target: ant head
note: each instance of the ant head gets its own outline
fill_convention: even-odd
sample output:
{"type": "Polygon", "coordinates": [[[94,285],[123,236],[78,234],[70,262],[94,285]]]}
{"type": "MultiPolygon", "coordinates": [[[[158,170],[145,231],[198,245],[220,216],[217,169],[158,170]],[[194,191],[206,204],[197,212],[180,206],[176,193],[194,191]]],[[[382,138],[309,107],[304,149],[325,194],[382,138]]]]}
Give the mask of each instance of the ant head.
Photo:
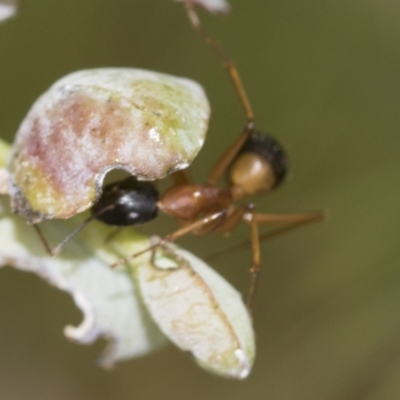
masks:
{"type": "Polygon", "coordinates": [[[232,185],[241,193],[241,197],[246,196],[254,195],[258,193],[269,191],[278,186],[283,180],[287,171],[287,161],[286,156],[281,146],[276,140],[261,132],[254,132],[245,143],[230,167],[229,174],[232,185]]]}
{"type": "Polygon", "coordinates": [[[121,181],[112,183],[104,187],[101,197],[91,208],[92,214],[99,220],[109,225],[116,226],[127,226],[144,223],[156,218],[158,209],[157,204],[159,194],[156,188],[150,182],[145,182],[137,181],[135,177],[131,176],[121,181]]]}

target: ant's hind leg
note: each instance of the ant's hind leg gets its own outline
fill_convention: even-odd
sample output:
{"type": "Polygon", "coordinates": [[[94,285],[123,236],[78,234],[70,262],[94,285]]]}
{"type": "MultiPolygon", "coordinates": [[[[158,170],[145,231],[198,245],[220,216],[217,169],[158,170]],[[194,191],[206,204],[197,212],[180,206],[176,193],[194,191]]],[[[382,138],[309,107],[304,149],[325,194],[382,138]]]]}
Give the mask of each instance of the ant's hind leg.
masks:
{"type": "Polygon", "coordinates": [[[219,43],[211,37],[203,27],[191,1],[189,0],[185,0],[184,3],[188,17],[194,30],[201,36],[203,37],[205,41],[213,50],[222,61],[225,68],[232,82],[235,91],[240,102],[248,122],[253,122],[253,111],[245,89],[235,64],[225,53],[219,43]]]}
{"type": "Polygon", "coordinates": [[[252,265],[250,269],[250,276],[251,274],[250,282],[250,286],[246,302],[246,305],[250,315],[252,315],[252,308],[253,302],[258,284],[261,267],[260,242],[258,224],[255,218],[251,222],[251,239],[252,261],[252,265]]]}
{"type": "Polygon", "coordinates": [[[325,216],[323,212],[305,213],[279,214],[259,213],[247,212],[243,217],[243,221],[251,225],[251,230],[252,267],[250,268],[251,280],[249,292],[247,300],[247,306],[250,313],[252,309],[252,305],[257,287],[261,267],[260,258],[260,242],[288,232],[302,226],[322,220],[325,216]],[[259,234],[258,225],[280,225],[280,227],[272,230],[262,235],[259,234]]]}
{"type": "Polygon", "coordinates": [[[251,104],[237,68],[235,64],[225,53],[218,42],[211,37],[203,27],[191,1],[184,1],[187,14],[193,28],[199,35],[203,37],[205,41],[213,50],[221,60],[231,81],[236,94],[245,115],[247,122],[245,127],[241,134],[234,142],[224,153],[216,163],[210,173],[208,180],[209,184],[215,185],[220,178],[229,166],[246,141],[254,131],[254,115],[251,104]]]}
{"type": "MultiPolygon", "coordinates": [[[[270,224],[278,224],[277,219],[281,219],[279,226],[259,235],[260,242],[265,242],[276,238],[297,229],[308,225],[312,223],[322,221],[326,216],[324,212],[313,212],[315,213],[293,214],[266,214],[270,224]]],[[[223,256],[251,247],[251,240],[246,240],[241,242],[240,242],[216,252],[206,257],[207,262],[214,262],[223,256]]],[[[250,213],[247,213],[242,220],[243,221],[249,224],[251,223],[251,217],[250,213]]],[[[264,215],[262,214],[252,214],[255,215],[264,215]]]]}
{"type": "Polygon", "coordinates": [[[323,220],[325,217],[325,213],[321,211],[320,212],[298,213],[279,214],[267,213],[248,213],[244,215],[243,220],[245,222],[251,224],[253,220],[256,220],[258,224],[263,225],[280,225],[281,227],[286,226],[292,225],[293,224],[295,228],[299,225],[304,225],[315,222],[323,220]]]}
{"type": "Polygon", "coordinates": [[[217,161],[210,172],[208,180],[208,184],[215,185],[231,164],[247,140],[251,135],[254,131],[254,126],[253,122],[249,122],[245,127],[239,136],[225,151],[222,155],[217,161]]]}

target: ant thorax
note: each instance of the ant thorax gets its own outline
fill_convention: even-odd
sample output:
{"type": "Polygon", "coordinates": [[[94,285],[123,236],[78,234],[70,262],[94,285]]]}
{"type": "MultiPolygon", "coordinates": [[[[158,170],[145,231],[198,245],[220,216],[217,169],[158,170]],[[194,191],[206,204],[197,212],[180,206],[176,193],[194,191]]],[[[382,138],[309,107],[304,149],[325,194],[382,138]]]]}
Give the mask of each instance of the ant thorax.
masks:
{"type": "Polygon", "coordinates": [[[163,194],[157,204],[161,211],[178,219],[185,220],[192,220],[202,214],[206,214],[228,209],[233,200],[230,189],[222,188],[213,185],[199,184],[187,184],[172,187],[163,194]]]}

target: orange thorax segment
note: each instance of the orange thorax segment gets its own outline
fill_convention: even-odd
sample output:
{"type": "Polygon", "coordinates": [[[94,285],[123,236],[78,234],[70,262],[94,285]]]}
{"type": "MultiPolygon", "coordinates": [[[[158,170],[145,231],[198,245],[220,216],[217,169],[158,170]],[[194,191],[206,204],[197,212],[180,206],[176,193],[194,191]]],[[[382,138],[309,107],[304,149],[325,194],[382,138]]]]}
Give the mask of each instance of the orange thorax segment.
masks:
{"type": "Polygon", "coordinates": [[[227,209],[232,202],[232,196],[230,190],[225,188],[220,188],[210,185],[191,184],[193,185],[182,185],[173,187],[165,192],[158,202],[158,207],[164,212],[176,218],[184,220],[191,220],[195,218],[200,214],[207,214],[227,209]]]}

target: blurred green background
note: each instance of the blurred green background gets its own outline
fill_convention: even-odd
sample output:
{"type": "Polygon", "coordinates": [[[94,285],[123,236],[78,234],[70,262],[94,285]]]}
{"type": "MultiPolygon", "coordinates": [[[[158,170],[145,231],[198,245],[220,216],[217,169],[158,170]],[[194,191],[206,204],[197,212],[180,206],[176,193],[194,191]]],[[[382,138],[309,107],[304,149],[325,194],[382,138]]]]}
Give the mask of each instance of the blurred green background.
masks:
{"type": "MultiPolygon", "coordinates": [[[[68,342],[61,333],[66,323],[79,323],[81,316],[69,296],[54,289],[35,276],[7,268],[0,271],[0,398],[8,400],[161,399],[238,399],[309,400],[400,399],[400,188],[400,111],[400,2],[392,0],[286,1],[231,1],[232,13],[227,17],[214,17],[201,13],[205,25],[237,63],[254,107],[257,126],[274,133],[284,145],[290,158],[291,176],[276,193],[255,199],[259,210],[281,212],[329,209],[328,220],[263,245],[263,271],[255,306],[255,325],[258,349],[254,371],[245,382],[227,381],[204,372],[186,355],[171,346],[149,356],[119,364],[113,372],[106,372],[93,365],[105,342],[85,347],[68,342]]],[[[204,86],[211,102],[213,113],[207,142],[190,169],[196,180],[204,180],[214,160],[239,132],[245,122],[229,82],[215,56],[191,30],[180,5],[168,0],[36,0],[23,3],[18,17],[0,26],[0,134],[10,140],[33,101],[57,79],[74,70],[105,66],[133,66],[196,79],[204,86]]],[[[216,261],[214,267],[244,293],[248,289],[249,250],[216,261]]],[[[201,257],[249,236],[245,226],[230,238],[183,239],[180,243],[201,257]]],[[[165,216],[145,227],[148,233],[170,232],[176,225],[165,216]]]]}

